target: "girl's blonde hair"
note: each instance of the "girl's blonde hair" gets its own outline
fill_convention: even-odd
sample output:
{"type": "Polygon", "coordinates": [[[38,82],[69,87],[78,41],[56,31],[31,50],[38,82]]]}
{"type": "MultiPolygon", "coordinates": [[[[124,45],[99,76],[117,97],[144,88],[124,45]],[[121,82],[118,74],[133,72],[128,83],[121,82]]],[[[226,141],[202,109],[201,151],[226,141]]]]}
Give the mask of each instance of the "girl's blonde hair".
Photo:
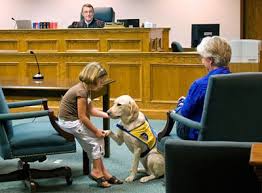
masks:
{"type": "Polygon", "coordinates": [[[82,83],[83,82],[88,85],[92,85],[96,86],[97,84],[98,79],[102,78],[107,75],[107,73],[105,69],[99,64],[101,63],[95,62],[90,62],[92,63],[88,63],[80,73],[79,75],[79,79],[82,83]]]}

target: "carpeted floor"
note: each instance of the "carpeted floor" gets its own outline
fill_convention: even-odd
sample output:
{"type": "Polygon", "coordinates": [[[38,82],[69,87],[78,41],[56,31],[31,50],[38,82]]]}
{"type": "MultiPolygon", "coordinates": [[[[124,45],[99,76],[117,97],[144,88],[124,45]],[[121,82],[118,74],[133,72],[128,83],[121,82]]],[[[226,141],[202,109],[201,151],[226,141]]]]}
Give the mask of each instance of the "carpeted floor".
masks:
{"type": "MultiPolygon", "coordinates": [[[[32,167],[45,169],[58,167],[62,165],[66,165],[72,168],[73,176],[73,183],[71,186],[67,186],[65,180],[60,178],[56,178],[46,179],[37,180],[40,186],[37,192],[44,192],[61,193],[72,192],[83,193],[81,192],[104,193],[110,192],[119,193],[117,192],[126,193],[140,193],[144,192],[149,193],[165,193],[164,178],[159,179],[151,181],[147,183],[140,183],[138,179],[143,175],[139,173],[139,176],[134,182],[130,183],[125,183],[122,185],[115,185],[109,188],[105,189],[97,187],[96,182],[92,181],[86,176],[82,175],[82,151],[81,147],[77,144],[77,152],[72,154],[65,154],[48,156],[48,158],[45,162],[39,163],[37,162],[32,164],[32,167]]],[[[113,175],[115,175],[121,179],[124,179],[128,176],[131,165],[132,156],[131,154],[125,145],[119,146],[113,141],[111,140],[111,154],[110,158],[105,158],[104,162],[106,166],[113,175]]],[[[23,183],[19,181],[12,182],[0,182],[0,193],[14,193],[29,192],[27,188],[25,188],[23,183]]],[[[0,173],[5,173],[10,172],[15,170],[17,166],[17,160],[8,160],[8,161],[0,159],[0,173]]],[[[165,121],[153,120],[149,120],[151,125],[158,131],[164,127],[165,121]]],[[[98,127],[102,128],[102,119],[96,118],[92,118],[93,122],[98,127]]],[[[111,129],[115,131],[116,120],[111,120],[111,129]]],[[[41,121],[40,117],[33,121],[41,121]]],[[[20,122],[18,121],[13,123],[16,124],[20,122]]],[[[26,121],[32,121],[31,119],[26,121]]]]}

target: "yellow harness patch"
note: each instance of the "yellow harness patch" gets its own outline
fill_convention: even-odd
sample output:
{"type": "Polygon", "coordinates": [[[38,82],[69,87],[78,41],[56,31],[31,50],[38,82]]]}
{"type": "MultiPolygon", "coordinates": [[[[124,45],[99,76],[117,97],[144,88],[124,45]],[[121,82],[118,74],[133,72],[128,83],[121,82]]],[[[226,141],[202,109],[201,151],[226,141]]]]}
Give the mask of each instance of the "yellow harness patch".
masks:
{"type": "Polygon", "coordinates": [[[138,127],[130,131],[130,134],[137,138],[143,142],[147,145],[149,149],[152,149],[154,146],[156,142],[156,138],[150,127],[149,123],[146,120],[145,123],[138,127]]]}
{"type": "MultiPolygon", "coordinates": [[[[156,137],[153,131],[150,127],[149,123],[146,120],[143,124],[137,127],[130,131],[126,130],[122,125],[118,124],[117,125],[118,128],[126,132],[132,136],[136,138],[142,142],[147,145],[148,149],[149,150],[150,150],[155,146],[156,142],[156,137]]],[[[147,150],[146,152],[143,153],[147,153],[147,150]]]]}

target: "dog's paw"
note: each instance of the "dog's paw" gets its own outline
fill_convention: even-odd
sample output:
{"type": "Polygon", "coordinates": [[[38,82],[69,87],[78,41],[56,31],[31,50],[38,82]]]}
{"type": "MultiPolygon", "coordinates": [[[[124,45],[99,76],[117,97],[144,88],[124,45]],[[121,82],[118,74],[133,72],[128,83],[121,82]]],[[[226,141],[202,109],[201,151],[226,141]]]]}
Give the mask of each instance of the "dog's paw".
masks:
{"type": "Polygon", "coordinates": [[[148,177],[142,177],[139,181],[142,183],[144,183],[148,181],[149,181],[148,177]]]}
{"type": "Polygon", "coordinates": [[[131,175],[129,176],[124,180],[127,182],[132,182],[134,180],[134,176],[131,175]]]}
{"type": "Polygon", "coordinates": [[[146,176],[141,178],[140,181],[142,183],[143,183],[147,182],[156,178],[154,175],[149,175],[151,176],[146,176]]]}
{"type": "Polygon", "coordinates": [[[105,136],[109,136],[112,132],[111,130],[105,130],[104,133],[105,131],[105,136]]]}

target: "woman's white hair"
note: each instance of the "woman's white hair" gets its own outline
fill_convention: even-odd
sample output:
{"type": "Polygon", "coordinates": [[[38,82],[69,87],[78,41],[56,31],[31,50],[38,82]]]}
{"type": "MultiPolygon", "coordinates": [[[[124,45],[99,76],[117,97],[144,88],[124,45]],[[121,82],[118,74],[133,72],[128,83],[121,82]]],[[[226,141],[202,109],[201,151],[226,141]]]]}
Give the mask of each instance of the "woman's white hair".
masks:
{"type": "Polygon", "coordinates": [[[231,48],[229,44],[225,39],[218,36],[214,36],[212,37],[207,37],[203,38],[201,42],[197,47],[197,51],[202,57],[206,58],[210,58],[214,61],[212,65],[217,66],[228,66],[229,63],[231,58],[231,48]]]}

